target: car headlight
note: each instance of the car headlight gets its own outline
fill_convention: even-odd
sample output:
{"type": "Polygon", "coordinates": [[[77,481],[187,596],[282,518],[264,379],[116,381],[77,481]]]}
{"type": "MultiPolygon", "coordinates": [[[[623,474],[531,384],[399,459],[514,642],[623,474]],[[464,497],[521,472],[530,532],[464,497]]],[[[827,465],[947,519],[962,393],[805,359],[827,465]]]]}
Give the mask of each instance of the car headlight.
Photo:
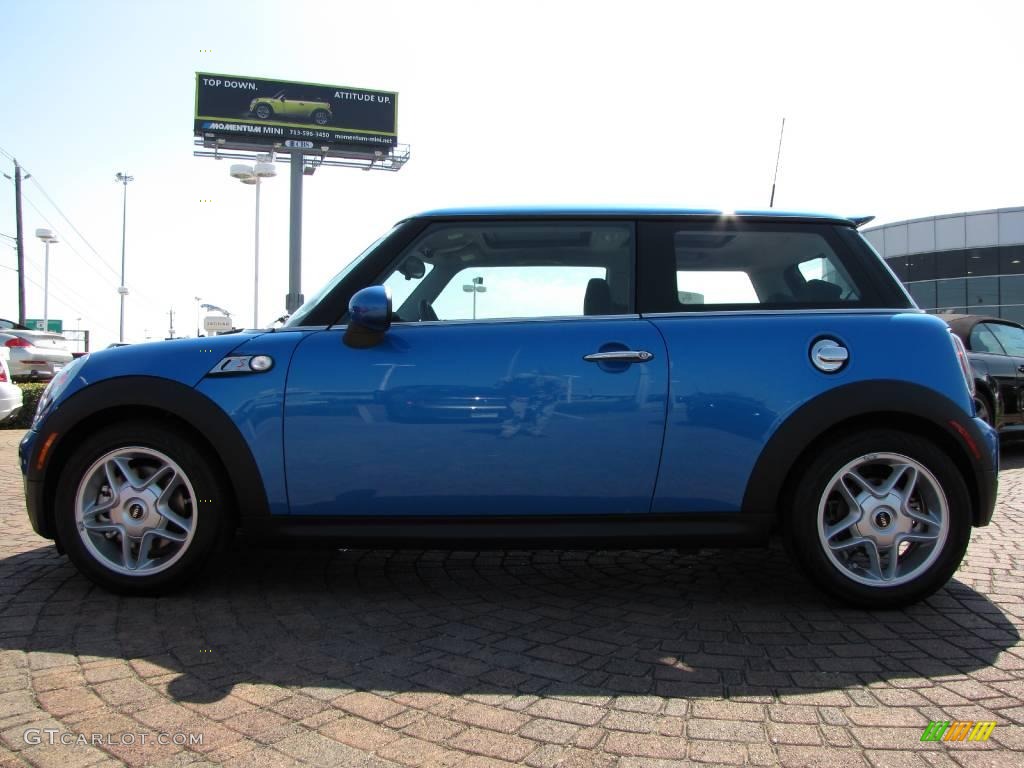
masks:
{"type": "Polygon", "coordinates": [[[38,402],[36,410],[31,426],[34,431],[52,405],[72,381],[76,373],[90,356],[87,354],[74,360],[55,374],[46,387],[38,402]]]}
{"type": "Polygon", "coordinates": [[[253,99],[250,104],[250,108],[249,106],[250,111],[254,110],[257,102],[257,99],[253,99]]]}

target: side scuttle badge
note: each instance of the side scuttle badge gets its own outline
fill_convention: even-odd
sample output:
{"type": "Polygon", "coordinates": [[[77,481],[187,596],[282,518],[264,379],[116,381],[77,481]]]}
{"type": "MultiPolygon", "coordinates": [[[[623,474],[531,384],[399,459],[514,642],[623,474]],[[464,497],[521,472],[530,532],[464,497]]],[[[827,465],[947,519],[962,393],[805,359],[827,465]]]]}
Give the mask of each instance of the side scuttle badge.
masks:
{"type": "Polygon", "coordinates": [[[270,370],[273,366],[273,359],[267,355],[227,356],[220,360],[209,372],[210,376],[260,373],[270,370]]]}

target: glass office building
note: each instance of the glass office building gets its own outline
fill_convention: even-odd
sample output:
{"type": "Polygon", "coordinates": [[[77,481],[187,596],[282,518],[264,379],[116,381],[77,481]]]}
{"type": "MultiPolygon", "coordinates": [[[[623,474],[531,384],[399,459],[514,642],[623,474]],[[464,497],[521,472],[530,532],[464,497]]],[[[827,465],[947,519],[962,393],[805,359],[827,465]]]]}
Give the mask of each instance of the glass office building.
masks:
{"type": "Polygon", "coordinates": [[[864,229],[863,233],[905,285],[919,306],[928,311],[979,314],[1001,317],[1024,323],[1024,206],[938,216],[892,223],[864,229]]]}

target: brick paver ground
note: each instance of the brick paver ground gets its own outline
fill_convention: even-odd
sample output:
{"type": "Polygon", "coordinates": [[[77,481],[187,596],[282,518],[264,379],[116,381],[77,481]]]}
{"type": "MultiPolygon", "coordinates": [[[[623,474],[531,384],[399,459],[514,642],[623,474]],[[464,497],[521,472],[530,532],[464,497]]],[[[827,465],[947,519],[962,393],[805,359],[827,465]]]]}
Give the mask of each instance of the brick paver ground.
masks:
{"type": "Polygon", "coordinates": [[[251,767],[302,764],[324,766],[594,766],[635,768],[703,763],[801,766],[963,768],[1024,765],[1024,450],[1006,451],[999,507],[993,525],[976,532],[966,562],[949,586],[926,603],[905,611],[868,612],[840,607],[811,589],[778,549],[721,551],[511,552],[265,551],[237,547],[189,593],[163,599],[124,599],[90,586],[26,521],[14,451],[20,432],[0,432],[0,764],[51,766],[212,764],[251,767]],[[999,723],[988,743],[945,745],[918,741],[928,720],[995,720],[999,723]],[[159,734],[202,734],[202,745],[156,744],[159,734]],[[55,740],[102,734],[105,745],[48,745],[55,740]]]}

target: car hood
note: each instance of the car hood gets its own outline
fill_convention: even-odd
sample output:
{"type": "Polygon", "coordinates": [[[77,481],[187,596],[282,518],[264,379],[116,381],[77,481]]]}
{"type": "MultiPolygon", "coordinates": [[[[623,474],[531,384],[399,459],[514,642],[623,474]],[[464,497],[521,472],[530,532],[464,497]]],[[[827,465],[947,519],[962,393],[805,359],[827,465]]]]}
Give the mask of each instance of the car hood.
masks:
{"type": "Polygon", "coordinates": [[[106,349],[91,353],[87,362],[76,375],[75,388],[113,377],[126,376],[152,376],[174,380],[191,387],[196,385],[215,364],[242,344],[266,332],[259,330],[207,337],[148,342],[106,349]]]}

